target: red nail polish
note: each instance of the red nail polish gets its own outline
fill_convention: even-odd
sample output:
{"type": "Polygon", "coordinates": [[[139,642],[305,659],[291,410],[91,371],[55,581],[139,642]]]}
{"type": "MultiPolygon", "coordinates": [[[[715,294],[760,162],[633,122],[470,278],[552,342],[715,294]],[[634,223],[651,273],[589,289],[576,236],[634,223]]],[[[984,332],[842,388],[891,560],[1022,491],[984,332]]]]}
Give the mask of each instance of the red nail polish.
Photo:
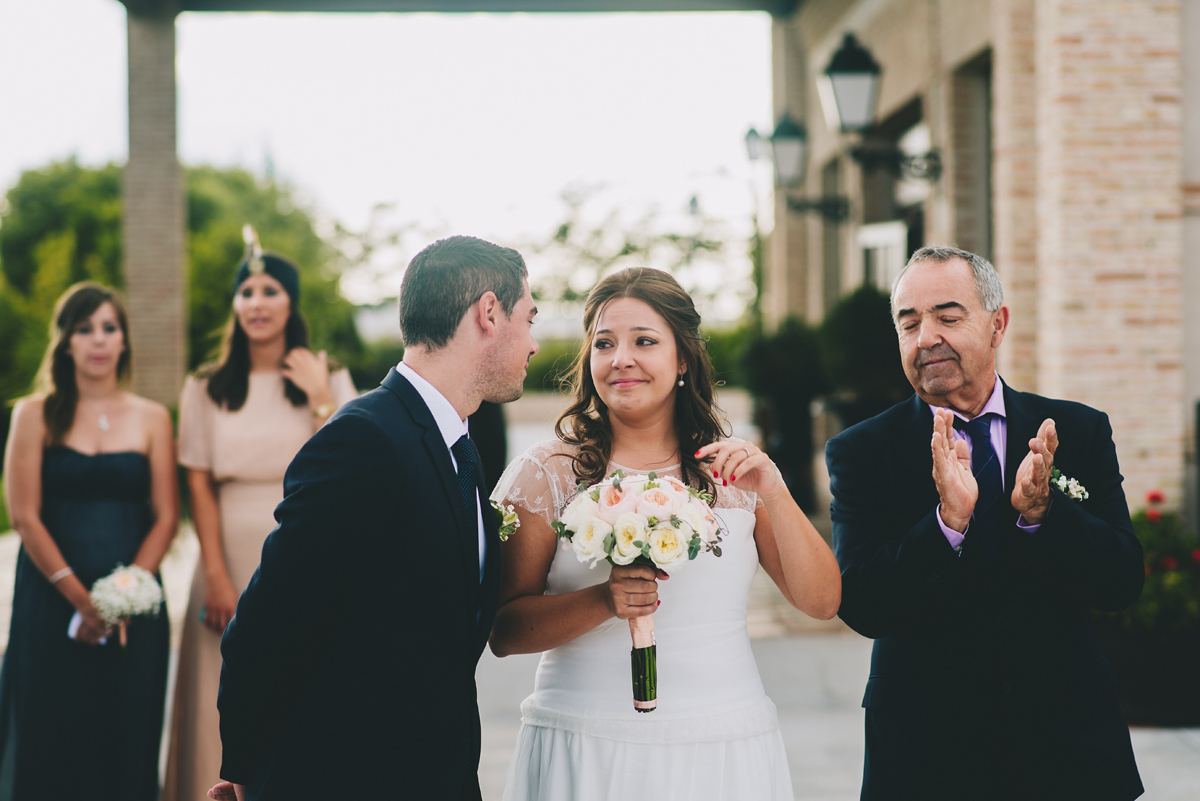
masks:
{"type": "Polygon", "coordinates": [[[657,601],[656,602],[656,609],[661,606],[661,600],[657,601]]]}
{"type": "Polygon", "coordinates": [[[728,481],[723,479],[722,478],[722,483],[724,486],[728,486],[728,481]]]}
{"type": "Polygon", "coordinates": [[[694,457],[699,457],[700,451],[696,451],[694,454],[694,457]]]}
{"type": "Polygon", "coordinates": [[[715,469],[713,472],[713,477],[715,478],[719,478],[719,475],[717,471],[715,469]]]}
{"type": "Polygon", "coordinates": [[[731,481],[736,481],[736,476],[734,475],[735,476],[731,476],[731,481]]]}

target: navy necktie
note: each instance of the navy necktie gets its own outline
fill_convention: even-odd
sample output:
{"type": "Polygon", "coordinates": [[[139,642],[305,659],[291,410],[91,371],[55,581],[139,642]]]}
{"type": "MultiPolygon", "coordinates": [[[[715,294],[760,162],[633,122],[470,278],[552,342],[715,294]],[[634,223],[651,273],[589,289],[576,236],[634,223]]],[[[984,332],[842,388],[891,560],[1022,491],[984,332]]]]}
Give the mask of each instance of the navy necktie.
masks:
{"type": "Polygon", "coordinates": [[[956,429],[964,431],[972,442],[971,455],[972,472],[977,482],[979,493],[973,516],[978,517],[986,512],[1002,493],[1002,478],[998,458],[992,444],[990,434],[991,422],[994,414],[983,414],[970,421],[965,421],[956,417],[954,424],[956,429]]]}
{"type": "Polygon", "coordinates": [[[453,445],[451,449],[457,463],[457,472],[458,482],[464,506],[471,521],[476,519],[476,501],[477,497],[476,466],[477,459],[475,446],[467,435],[463,435],[453,445]]]}

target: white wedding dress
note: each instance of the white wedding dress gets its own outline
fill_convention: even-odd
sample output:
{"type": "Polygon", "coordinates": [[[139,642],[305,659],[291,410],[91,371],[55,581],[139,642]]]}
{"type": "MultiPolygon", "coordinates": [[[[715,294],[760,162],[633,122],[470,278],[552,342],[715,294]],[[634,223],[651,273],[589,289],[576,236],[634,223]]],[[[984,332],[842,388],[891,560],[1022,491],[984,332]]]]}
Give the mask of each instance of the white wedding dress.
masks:
{"type": "MultiPolygon", "coordinates": [[[[646,714],[633,710],[629,622],[613,619],[569,643],[544,653],[537,669],[534,692],[522,704],[522,725],[506,781],[504,801],[625,801],[636,798],[687,801],[793,801],[789,770],[774,703],[765,695],[750,645],[746,623],[749,588],[759,563],[753,534],[757,496],[731,488],[718,488],[715,510],[725,532],[721,558],[706,553],[672,571],[669,579],[658,582],[661,605],[654,616],[658,670],[658,709],[646,714]]],[[[571,448],[556,440],[536,445],[508,466],[492,497],[555,520],[575,494],[577,480],[565,455],[571,448]]],[[[607,562],[590,569],[570,550],[556,549],[547,582],[546,594],[564,594],[606,581],[609,573],[607,562]]],[[[680,476],[679,466],[658,473],[680,476]]]]}

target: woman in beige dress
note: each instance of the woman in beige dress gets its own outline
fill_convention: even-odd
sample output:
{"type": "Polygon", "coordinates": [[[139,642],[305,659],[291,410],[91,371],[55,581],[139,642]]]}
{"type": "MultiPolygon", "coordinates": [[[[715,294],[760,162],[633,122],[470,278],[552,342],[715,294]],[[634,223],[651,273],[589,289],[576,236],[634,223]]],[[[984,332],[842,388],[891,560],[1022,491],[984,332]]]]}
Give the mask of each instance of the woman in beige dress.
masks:
{"type": "Polygon", "coordinates": [[[171,752],[163,797],[166,801],[199,801],[219,778],[221,755],[217,701],[221,665],[220,642],[222,633],[259,561],[262,544],[274,525],[273,511],[282,498],[282,481],[288,464],[304,443],[355,390],[346,369],[330,372],[324,352],[316,354],[307,349],[307,327],[298,309],[299,281],[297,268],[278,256],[258,253],[245,260],[236,274],[233,307],[219,358],[186,380],[180,404],[179,461],[188,471],[192,515],[202,555],[195,570],[181,647],[172,724],[171,752]]]}

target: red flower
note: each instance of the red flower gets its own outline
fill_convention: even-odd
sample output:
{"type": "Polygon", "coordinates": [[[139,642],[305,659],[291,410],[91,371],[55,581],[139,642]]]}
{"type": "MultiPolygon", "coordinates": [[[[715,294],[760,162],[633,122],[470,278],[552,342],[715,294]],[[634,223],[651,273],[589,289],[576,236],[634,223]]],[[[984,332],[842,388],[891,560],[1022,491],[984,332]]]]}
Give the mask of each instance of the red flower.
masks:
{"type": "Polygon", "coordinates": [[[1196,563],[1200,564],[1200,548],[1195,548],[1191,553],[1191,557],[1196,563]]]}
{"type": "Polygon", "coordinates": [[[1161,521],[1162,511],[1155,507],[1150,507],[1145,510],[1145,515],[1147,520],[1153,523],[1157,523],[1161,521]]]}
{"type": "Polygon", "coordinates": [[[1160,490],[1149,490],[1146,497],[1146,502],[1149,504],[1162,504],[1165,500],[1165,494],[1160,490]]]}
{"type": "Polygon", "coordinates": [[[1161,564],[1162,566],[1169,571],[1175,570],[1178,566],[1177,561],[1173,556],[1168,555],[1161,558],[1161,564]]]}

